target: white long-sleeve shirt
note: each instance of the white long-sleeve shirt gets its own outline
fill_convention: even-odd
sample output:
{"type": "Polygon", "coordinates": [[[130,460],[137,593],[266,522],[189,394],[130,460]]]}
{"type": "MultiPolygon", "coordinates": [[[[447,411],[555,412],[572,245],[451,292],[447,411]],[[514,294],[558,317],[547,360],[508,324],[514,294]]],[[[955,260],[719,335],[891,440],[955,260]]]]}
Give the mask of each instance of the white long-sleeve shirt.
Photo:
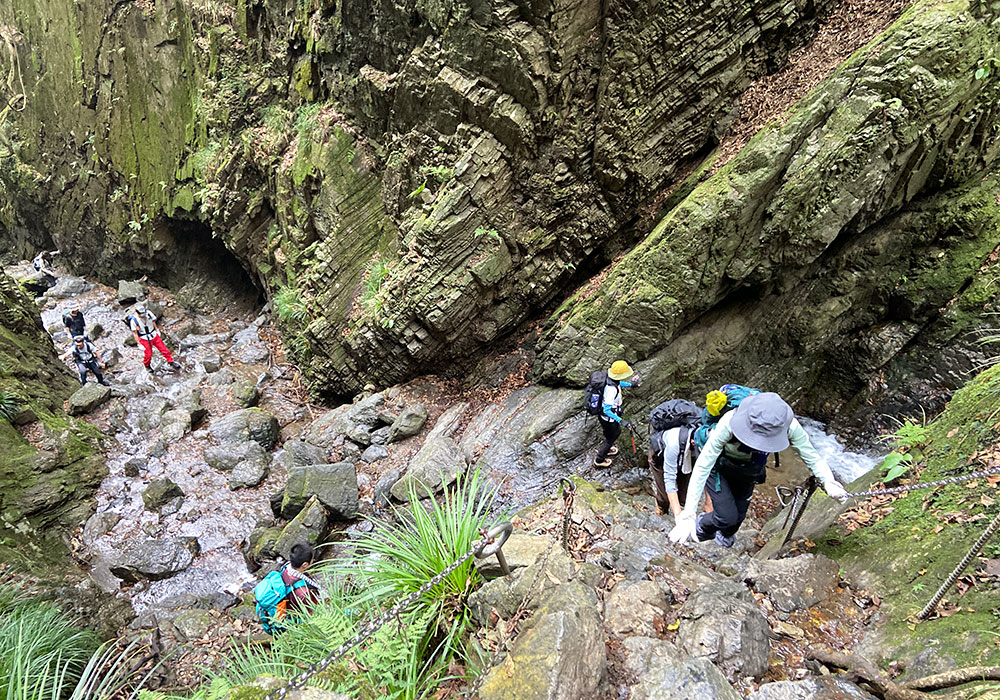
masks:
{"type": "MultiPolygon", "coordinates": [[[[708,478],[725,446],[733,437],[731,422],[735,411],[728,411],[718,422],[712,430],[706,443],[694,466],[685,502],[684,513],[694,516],[708,478]]],[[[813,446],[801,424],[794,417],[788,429],[788,439],[811,472],[824,484],[835,479],[831,469],[813,446]]]]}

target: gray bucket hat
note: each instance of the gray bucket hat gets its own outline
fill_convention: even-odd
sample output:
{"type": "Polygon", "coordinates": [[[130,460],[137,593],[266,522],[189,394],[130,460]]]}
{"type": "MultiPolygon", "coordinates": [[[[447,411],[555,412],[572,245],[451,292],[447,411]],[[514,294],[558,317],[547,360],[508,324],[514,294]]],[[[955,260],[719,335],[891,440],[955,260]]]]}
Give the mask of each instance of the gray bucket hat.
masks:
{"type": "Polygon", "coordinates": [[[782,451],[789,446],[788,429],[794,417],[793,411],[777,393],[768,392],[750,396],[743,400],[735,411],[730,426],[734,436],[741,442],[752,449],[769,453],[782,451]]]}

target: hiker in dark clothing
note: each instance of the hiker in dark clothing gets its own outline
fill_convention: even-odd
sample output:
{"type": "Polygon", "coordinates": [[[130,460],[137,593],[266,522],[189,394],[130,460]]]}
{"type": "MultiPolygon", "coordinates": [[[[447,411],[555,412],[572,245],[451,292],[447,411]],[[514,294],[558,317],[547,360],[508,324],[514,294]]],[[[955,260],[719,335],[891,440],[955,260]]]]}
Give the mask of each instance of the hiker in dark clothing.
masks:
{"type": "Polygon", "coordinates": [[[64,325],[67,329],[71,337],[85,336],[86,321],[82,312],[78,306],[72,306],[67,313],[63,315],[62,320],[64,325]]]}
{"type": "Polygon", "coordinates": [[[80,378],[81,385],[85,385],[88,370],[92,372],[99,383],[106,386],[111,386],[101,372],[106,366],[95,346],[84,335],[76,335],[74,339],[72,353],[80,378]]]}
{"type": "Polygon", "coordinates": [[[619,452],[615,443],[621,434],[622,427],[630,428],[632,423],[622,418],[622,388],[632,386],[637,383],[638,376],[633,373],[632,369],[624,360],[618,360],[613,363],[607,374],[607,380],[603,390],[601,406],[601,411],[598,417],[605,440],[595,458],[594,465],[598,467],[606,467],[611,465],[610,457],[614,456],[619,452]],[[632,377],[632,381],[626,380],[632,377]]]}

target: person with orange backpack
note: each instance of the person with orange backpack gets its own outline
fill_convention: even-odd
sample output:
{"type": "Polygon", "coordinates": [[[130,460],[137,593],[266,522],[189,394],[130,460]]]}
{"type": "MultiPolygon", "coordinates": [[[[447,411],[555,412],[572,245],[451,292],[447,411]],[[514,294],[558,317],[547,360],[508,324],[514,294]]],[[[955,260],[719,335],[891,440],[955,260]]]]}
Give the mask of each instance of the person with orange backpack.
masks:
{"type": "Polygon", "coordinates": [[[282,569],[270,572],[254,588],[257,614],[265,632],[274,635],[286,630],[283,622],[297,622],[296,613],[308,613],[319,598],[319,585],[305,574],[306,570],[313,564],[315,556],[314,548],[307,543],[302,542],[293,546],[290,552],[289,561],[282,569]]]}

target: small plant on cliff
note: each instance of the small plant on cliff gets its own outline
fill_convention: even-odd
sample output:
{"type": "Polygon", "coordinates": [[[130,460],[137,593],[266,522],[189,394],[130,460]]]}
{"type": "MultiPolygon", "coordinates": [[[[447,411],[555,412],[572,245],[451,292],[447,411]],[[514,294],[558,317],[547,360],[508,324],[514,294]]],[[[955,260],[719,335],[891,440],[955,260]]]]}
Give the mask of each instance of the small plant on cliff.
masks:
{"type": "Polygon", "coordinates": [[[439,183],[444,184],[453,179],[455,173],[454,169],[446,166],[421,166],[419,169],[422,174],[426,177],[434,177],[439,183]]]}
{"type": "Polygon", "coordinates": [[[0,390],[0,418],[8,422],[12,422],[20,407],[21,402],[17,396],[5,390],[0,390]]]}
{"type": "Polygon", "coordinates": [[[282,286],[273,298],[273,307],[280,320],[290,324],[300,324],[306,321],[309,315],[308,307],[301,297],[299,291],[292,287],[282,286]]]}
{"type": "Polygon", "coordinates": [[[497,230],[490,228],[478,227],[475,231],[474,236],[478,239],[487,236],[494,241],[498,243],[501,242],[501,237],[497,230]]]}

